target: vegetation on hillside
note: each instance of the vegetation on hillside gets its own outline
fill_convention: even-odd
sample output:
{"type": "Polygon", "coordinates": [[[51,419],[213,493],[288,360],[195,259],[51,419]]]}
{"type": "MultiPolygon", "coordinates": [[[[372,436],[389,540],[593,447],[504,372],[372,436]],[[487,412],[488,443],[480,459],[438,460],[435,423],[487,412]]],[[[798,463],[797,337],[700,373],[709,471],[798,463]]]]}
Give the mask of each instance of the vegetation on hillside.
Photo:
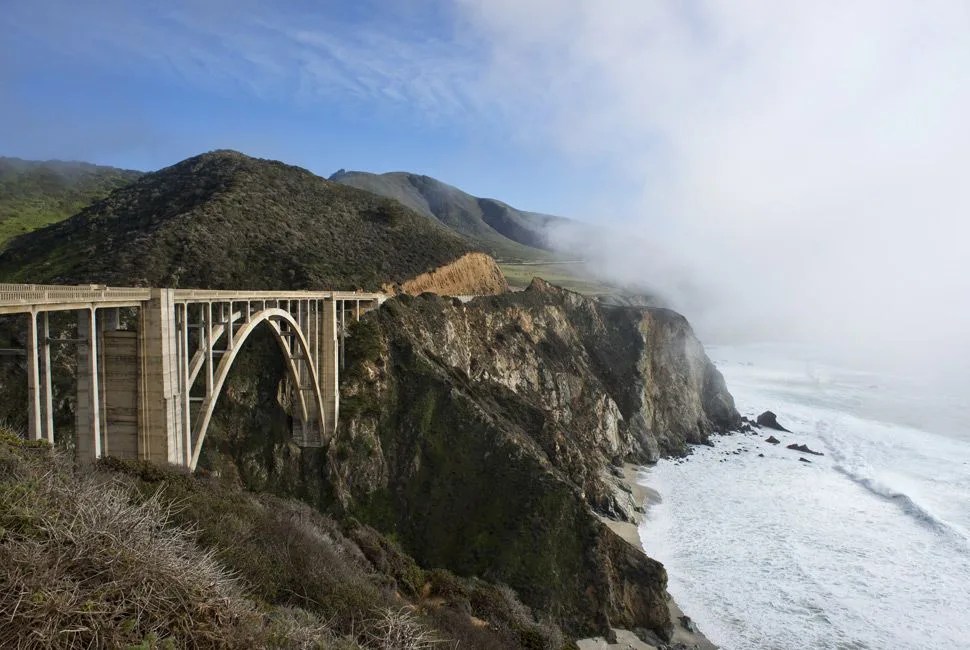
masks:
{"type": "Polygon", "coordinates": [[[28,161],[15,158],[0,157],[0,249],[11,238],[63,220],[104,197],[114,190],[129,184],[141,176],[140,172],[78,162],[48,161],[28,161]]]}
{"type": "Polygon", "coordinates": [[[6,430],[0,434],[0,584],[0,646],[28,648],[358,648],[379,650],[432,648],[561,648],[563,636],[554,626],[538,623],[510,589],[473,579],[462,579],[442,570],[425,571],[379,532],[352,519],[340,523],[298,502],[247,492],[228,479],[188,475],[177,469],[106,459],[91,470],[78,470],[44,443],[28,443],[6,430]]]}
{"type": "Polygon", "coordinates": [[[303,169],[234,152],[220,151],[197,156],[148,175],[66,220],[12,240],[0,257],[0,278],[9,281],[128,284],[163,286],[249,289],[309,288],[376,289],[384,282],[400,282],[455,259],[474,248],[465,239],[392,200],[325,180],[303,169]]]}
{"type": "Polygon", "coordinates": [[[553,284],[575,292],[590,296],[596,296],[623,292],[620,288],[608,284],[594,277],[588,270],[583,262],[549,261],[550,262],[500,263],[500,269],[511,287],[523,289],[529,286],[534,278],[539,277],[553,284]]]}
{"type": "Polygon", "coordinates": [[[331,176],[331,180],[396,200],[429,218],[436,220],[466,237],[494,256],[506,260],[541,260],[554,259],[555,255],[550,251],[545,230],[550,223],[565,222],[564,218],[519,210],[497,200],[475,197],[431,177],[403,172],[379,174],[341,171],[331,176]]]}

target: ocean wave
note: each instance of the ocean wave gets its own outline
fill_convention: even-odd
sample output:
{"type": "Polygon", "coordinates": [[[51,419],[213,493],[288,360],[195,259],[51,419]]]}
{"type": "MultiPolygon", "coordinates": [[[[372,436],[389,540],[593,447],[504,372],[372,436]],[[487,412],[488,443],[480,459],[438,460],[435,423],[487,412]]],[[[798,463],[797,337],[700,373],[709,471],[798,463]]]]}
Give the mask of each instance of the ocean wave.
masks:
{"type": "Polygon", "coordinates": [[[890,487],[869,476],[864,475],[837,462],[832,468],[871,493],[898,506],[904,513],[922,524],[966,547],[970,539],[964,534],[926,508],[917,503],[913,498],[906,494],[890,487]]]}
{"type": "Polygon", "coordinates": [[[816,423],[815,432],[826,446],[834,462],[832,468],[872,494],[895,505],[905,514],[918,522],[970,551],[970,539],[967,534],[952,525],[916,501],[913,497],[878,480],[871,475],[869,464],[862,459],[866,456],[845,443],[835,432],[843,433],[852,427],[846,425],[846,418],[840,414],[833,414],[835,417],[819,419],[816,423]]]}

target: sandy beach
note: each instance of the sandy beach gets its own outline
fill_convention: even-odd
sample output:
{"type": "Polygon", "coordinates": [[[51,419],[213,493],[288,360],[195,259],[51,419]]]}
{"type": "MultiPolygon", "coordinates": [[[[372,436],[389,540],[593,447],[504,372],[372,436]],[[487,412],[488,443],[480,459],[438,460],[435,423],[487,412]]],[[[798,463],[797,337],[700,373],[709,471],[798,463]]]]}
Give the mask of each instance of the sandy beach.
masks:
{"type": "MultiPolygon", "coordinates": [[[[672,623],[674,623],[674,634],[669,642],[648,643],[629,630],[613,629],[617,639],[613,644],[601,636],[578,641],[579,650],[603,650],[613,648],[629,650],[657,650],[664,648],[690,650],[716,650],[716,646],[699,632],[692,632],[683,623],[684,614],[671,597],[668,601],[672,623]]],[[[657,491],[638,483],[638,476],[644,467],[628,463],[622,467],[623,479],[610,475],[615,482],[625,487],[633,504],[646,511],[651,505],[662,502],[662,497],[657,491]]],[[[638,529],[640,518],[630,522],[623,522],[600,516],[601,520],[612,530],[629,543],[644,552],[638,529]]]]}

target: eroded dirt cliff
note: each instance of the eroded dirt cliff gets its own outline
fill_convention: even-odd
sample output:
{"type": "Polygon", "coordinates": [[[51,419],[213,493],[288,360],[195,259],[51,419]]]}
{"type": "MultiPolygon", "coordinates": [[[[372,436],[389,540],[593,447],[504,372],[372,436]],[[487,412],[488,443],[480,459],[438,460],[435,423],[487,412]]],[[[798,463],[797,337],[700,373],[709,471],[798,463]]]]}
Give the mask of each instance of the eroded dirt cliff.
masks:
{"type": "Polygon", "coordinates": [[[473,252],[464,255],[454,261],[405,281],[398,286],[386,285],[382,288],[389,293],[399,292],[414,295],[429,292],[441,295],[491,295],[503,293],[509,290],[507,281],[493,258],[485,253],[473,252]]]}

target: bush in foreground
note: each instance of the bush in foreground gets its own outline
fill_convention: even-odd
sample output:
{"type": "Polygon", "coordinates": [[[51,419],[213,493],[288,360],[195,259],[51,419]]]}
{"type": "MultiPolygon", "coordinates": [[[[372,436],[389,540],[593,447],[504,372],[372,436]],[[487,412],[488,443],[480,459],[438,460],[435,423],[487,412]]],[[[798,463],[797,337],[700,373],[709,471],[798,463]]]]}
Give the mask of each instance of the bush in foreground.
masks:
{"type": "Polygon", "coordinates": [[[104,474],[77,473],[57,454],[42,444],[24,443],[8,434],[0,434],[0,612],[0,648],[78,648],[161,647],[186,648],[277,647],[339,647],[327,626],[318,617],[299,612],[281,610],[270,616],[244,595],[239,583],[217,562],[213,553],[199,549],[192,530],[172,524],[172,507],[158,492],[146,499],[133,500],[129,486],[104,474]]]}

